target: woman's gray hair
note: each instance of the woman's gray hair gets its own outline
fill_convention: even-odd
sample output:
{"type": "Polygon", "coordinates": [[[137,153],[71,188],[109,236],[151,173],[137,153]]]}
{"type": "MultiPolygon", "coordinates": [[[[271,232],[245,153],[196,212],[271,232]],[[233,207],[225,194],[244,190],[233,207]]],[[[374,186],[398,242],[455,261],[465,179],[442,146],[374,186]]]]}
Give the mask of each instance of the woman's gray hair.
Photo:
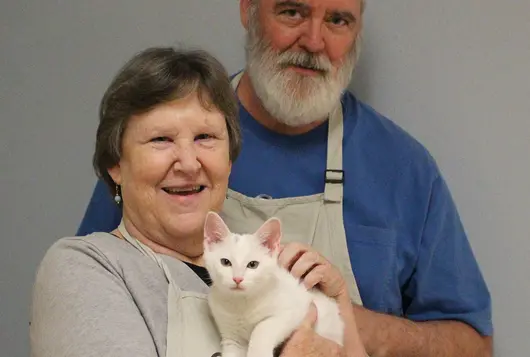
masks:
{"type": "Polygon", "coordinates": [[[195,92],[204,108],[218,110],[224,115],[228,132],[230,161],[235,161],[241,149],[241,136],[239,123],[237,98],[231,86],[229,76],[221,63],[206,51],[200,50],[179,50],[169,47],[153,47],[138,53],[121,68],[106,91],[101,101],[93,164],[97,176],[104,180],[112,191],[116,185],[107,171],[118,164],[121,157],[123,135],[129,121],[133,116],[146,113],[159,105],[183,98],[195,92]]]}

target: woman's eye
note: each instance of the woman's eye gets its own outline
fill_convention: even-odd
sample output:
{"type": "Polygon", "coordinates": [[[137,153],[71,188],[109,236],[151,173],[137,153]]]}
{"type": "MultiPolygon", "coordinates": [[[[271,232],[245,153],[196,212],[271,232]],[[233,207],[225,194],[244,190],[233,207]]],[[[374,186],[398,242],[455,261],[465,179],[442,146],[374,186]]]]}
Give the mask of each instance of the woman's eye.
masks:
{"type": "Polygon", "coordinates": [[[247,267],[251,269],[255,269],[259,266],[259,262],[255,261],[252,261],[247,264],[247,267]]]}
{"type": "Polygon", "coordinates": [[[195,140],[205,140],[209,139],[214,138],[214,136],[209,134],[203,133],[204,134],[200,134],[195,137],[195,140]]]}
{"type": "Polygon", "coordinates": [[[226,258],[222,258],[221,260],[221,264],[224,266],[231,266],[231,262],[227,259],[226,258]]]}
{"type": "Polygon", "coordinates": [[[158,136],[160,137],[156,137],[150,140],[153,142],[164,142],[172,140],[168,137],[162,136],[158,136]]]}

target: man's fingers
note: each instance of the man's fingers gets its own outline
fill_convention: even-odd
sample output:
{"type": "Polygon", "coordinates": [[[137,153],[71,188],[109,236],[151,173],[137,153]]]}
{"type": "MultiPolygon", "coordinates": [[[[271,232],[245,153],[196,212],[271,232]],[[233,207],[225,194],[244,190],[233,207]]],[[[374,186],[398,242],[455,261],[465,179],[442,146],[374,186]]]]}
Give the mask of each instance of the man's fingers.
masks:
{"type": "Polygon", "coordinates": [[[303,282],[304,286],[308,289],[314,288],[317,284],[321,283],[324,276],[324,274],[326,267],[322,265],[318,265],[313,269],[303,278],[303,282]]]}
{"type": "Polygon", "coordinates": [[[297,259],[292,266],[290,271],[292,275],[299,279],[300,279],[307,274],[314,268],[319,264],[319,255],[314,252],[306,252],[297,259]]]}
{"type": "Polygon", "coordinates": [[[312,301],[309,306],[308,310],[304,319],[302,322],[300,327],[303,327],[309,329],[313,329],[318,317],[318,312],[316,306],[312,301]]]}
{"type": "Polygon", "coordinates": [[[281,266],[290,271],[293,264],[297,261],[300,256],[304,254],[307,250],[307,248],[302,247],[302,245],[296,243],[292,243],[284,246],[284,247],[278,257],[278,261],[281,266]]]}

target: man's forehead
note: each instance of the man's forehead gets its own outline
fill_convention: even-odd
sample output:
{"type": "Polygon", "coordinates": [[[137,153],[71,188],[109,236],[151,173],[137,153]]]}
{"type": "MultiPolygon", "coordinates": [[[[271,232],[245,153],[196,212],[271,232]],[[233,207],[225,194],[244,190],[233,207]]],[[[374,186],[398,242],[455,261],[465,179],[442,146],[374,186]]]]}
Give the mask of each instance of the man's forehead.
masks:
{"type": "Polygon", "coordinates": [[[260,3],[266,3],[270,4],[274,6],[287,6],[291,5],[296,6],[303,6],[311,8],[325,8],[331,10],[344,10],[346,9],[353,10],[359,7],[362,0],[259,0],[260,3]]]}

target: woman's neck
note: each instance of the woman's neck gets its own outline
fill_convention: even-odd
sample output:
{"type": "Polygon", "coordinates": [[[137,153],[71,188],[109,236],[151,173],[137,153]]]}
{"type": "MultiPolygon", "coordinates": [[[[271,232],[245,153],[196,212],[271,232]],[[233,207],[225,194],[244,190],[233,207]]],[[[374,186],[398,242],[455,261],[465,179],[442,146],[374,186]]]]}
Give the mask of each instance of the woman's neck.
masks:
{"type": "MultiPolygon", "coordinates": [[[[126,229],[133,239],[136,239],[148,247],[156,253],[170,256],[179,260],[200,266],[204,266],[203,253],[202,248],[199,254],[192,252],[197,250],[197,248],[193,249],[187,249],[184,247],[181,249],[174,247],[173,249],[161,244],[154,240],[147,237],[138,230],[134,224],[124,217],[123,221],[126,229]]],[[[123,240],[125,238],[121,232],[117,229],[111,232],[123,240]]],[[[190,239],[187,241],[196,241],[196,239],[190,239]]],[[[185,242],[181,242],[185,245],[185,242]]]]}

